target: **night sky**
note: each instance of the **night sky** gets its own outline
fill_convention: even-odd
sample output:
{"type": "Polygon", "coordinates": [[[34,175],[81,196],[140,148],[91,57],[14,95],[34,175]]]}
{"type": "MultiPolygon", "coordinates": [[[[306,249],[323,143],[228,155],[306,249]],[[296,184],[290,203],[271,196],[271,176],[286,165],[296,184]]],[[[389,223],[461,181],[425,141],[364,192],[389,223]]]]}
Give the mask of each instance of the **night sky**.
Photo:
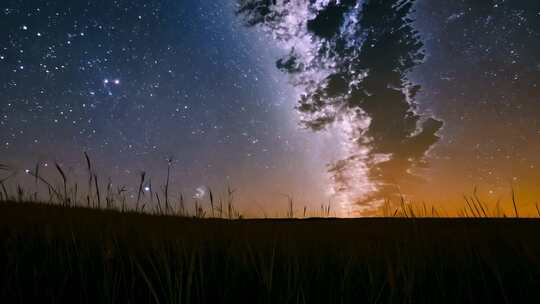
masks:
{"type": "Polygon", "coordinates": [[[414,117],[397,124],[391,106],[371,108],[359,102],[352,89],[339,96],[327,77],[333,73],[370,99],[369,88],[381,87],[375,79],[360,90],[360,83],[378,72],[383,76],[396,70],[393,66],[377,68],[373,53],[352,52],[323,57],[320,50],[329,45],[335,48],[341,42],[353,51],[378,43],[362,25],[379,23],[358,17],[368,1],[314,1],[299,6],[274,23],[246,22],[245,13],[237,14],[238,2],[231,0],[205,1],[152,0],[148,1],[3,1],[0,8],[0,161],[20,173],[15,178],[32,187],[32,179],[23,173],[40,161],[47,175],[54,176],[53,165],[57,161],[74,180],[85,180],[84,150],[90,155],[100,176],[128,186],[129,192],[135,195],[140,172],[145,170],[155,186],[163,182],[167,168],[167,159],[172,157],[174,193],[204,200],[209,187],[219,194],[230,184],[234,189],[238,208],[249,214],[285,212],[287,196],[293,197],[297,205],[316,210],[330,200],[338,216],[372,212],[391,188],[413,200],[425,200],[449,210],[462,205],[461,196],[475,187],[488,201],[506,200],[513,186],[526,208],[540,196],[540,7],[539,1],[416,1],[408,16],[414,19],[409,28],[417,32],[424,59],[405,68],[400,76],[408,82],[395,89],[410,92],[414,85],[422,87],[413,98],[405,98],[414,117]],[[352,114],[332,105],[336,115],[323,127],[305,123],[301,97],[306,105],[321,96],[340,102],[344,98],[363,111],[352,114]],[[295,62],[306,63],[300,72],[292,70],[283,59],[294,53],[295,62]],[[328,30],[337,20],[336,34],[328,30]],[[336,17],[328,12],[330,7],[340,14],[336,17]],[[324,94],[315,91],[323,83],[324,94]]]}

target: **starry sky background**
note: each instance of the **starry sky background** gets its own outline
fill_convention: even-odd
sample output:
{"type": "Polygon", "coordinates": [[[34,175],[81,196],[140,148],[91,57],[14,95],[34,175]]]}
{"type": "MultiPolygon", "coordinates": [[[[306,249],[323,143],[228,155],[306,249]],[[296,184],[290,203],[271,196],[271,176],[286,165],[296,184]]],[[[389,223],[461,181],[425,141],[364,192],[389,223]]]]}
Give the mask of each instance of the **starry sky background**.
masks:
{"type": "Polygon", "coordinates": [[[427,173],[432,183],[415,189],[436,201],[445,201],[447,206],[459,200],[459,196],[477,186],[485,199],[491,203],[501,200],[505,204],[510,200],[511,186],[517,190],[522,208],[530,208],[540,197],[540,5],[538,1],[518,0],[507,1],[454,1],[441,5],[436,1],[418,1],[417,6],[416,24],[422,34],[428,54],[426,62],[417,68],[413,76],[423,87],[420,105],[445,121],[445,126],[441,132],[442,139],[432,151],[431,169],[427,173]],[[451,191],[442,190],[446,185],[451,191]]]}
{"type": "MultiPolygon", "coordinates": [[[[100,175],[136,190],[139,171],[146,170],[156,184],[164,180],[168,156],[174,159],[172,182],[176,191],[191,197],[201,185],[223,190],[228,183],[237,189],[238,208],[254,213],[286,210],[285,194],[292,196],[298,204],[316,209],[328,200],[328,177],[326,164],[335,159],[339,139],[330,132],[315,133],[299,128],[295,109],[297,93],[286,75],[275,68],[275,61],[283,52],[272,39],[256,28],[245,28],[234,14],[235,2],[227,0],[211,1],[166,0],[134,1],[22,1],[6,0],[0,6],[0,160],[22,173],[39,161],[46,164],[60,163],[74,179],[85,177],[83,150],[90,154],[100,175]]],[[[430,167],[422,170],[423,182],[403,185],[403,191],[415,199],[429,201],[449,209],[462,204],[460,197],[476,185],[488,200],[506,199],[513,184],[526,206],[540,196],[540,87],[540,4],[535,1],[436,1],[418,0],[414,16],[426,48],[427,59],[411,73],[411,78],[423,87],[418,99],[421,110],[444,121],[441,139],[429,153],[430,167]]],[[[23,181],[28,178],[21,173],[17,178],[23,181]]]]}

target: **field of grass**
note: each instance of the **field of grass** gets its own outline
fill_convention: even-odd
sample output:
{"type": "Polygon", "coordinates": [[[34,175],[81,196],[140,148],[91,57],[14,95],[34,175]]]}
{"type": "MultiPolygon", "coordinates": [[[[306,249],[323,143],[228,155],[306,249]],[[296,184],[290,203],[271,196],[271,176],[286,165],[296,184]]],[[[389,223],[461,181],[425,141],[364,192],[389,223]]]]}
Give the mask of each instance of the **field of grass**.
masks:
{"type": "Polygon", "coordinates": [[[0,203],[0,298],[3,303],[324,303],[540,303],[540,221],[533,219],[505,218],[421,218],[417,217],[349,219],[319,218],[301,219],[226,219],[156,215],[35,203],[11,202],[0,203]]]}
{"type": "MultiPolygon", "coordinates": [[[[297,209],[291,197],[283,219],[244,219],[234,205],[234,190],[228,187],[223,195],[216,195],[210,190],[205,200],[185,203],[182,195],[174,197],[169,194],[170,161],[164,185],[155,188],[143,171],[133,200],[129,201],[126,188],[100,179],[95,172],[89,157],[85,154],[88,176],[86,185],[80,187],[57,163],[49,174],[44,174],[40,163],[25,172],[34,181],[29,192],[14,180],[16,173],[10,167],[0,164],[0,241],[0,303],[341,303],[540,303],[540,219],[524,218],[513,190],[510,211],[504,211],[498,203],[492,208],[474,192],[464,197],[464,208],[451,219],[443,210],[404,201],[388,202],[381,208],[381,218],[346,219],[331,218],[333,211],[330,204],[321,206],[320,210],[297,209]]],[[[540,216],[540,209],[535,205],[536,215],[540,216]]]]}

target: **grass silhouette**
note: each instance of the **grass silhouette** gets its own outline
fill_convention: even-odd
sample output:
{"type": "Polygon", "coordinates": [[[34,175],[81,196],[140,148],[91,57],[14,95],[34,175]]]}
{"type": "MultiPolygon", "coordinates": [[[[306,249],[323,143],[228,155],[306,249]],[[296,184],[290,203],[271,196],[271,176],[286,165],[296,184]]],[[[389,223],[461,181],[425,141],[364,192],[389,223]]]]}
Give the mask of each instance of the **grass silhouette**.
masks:
{"type": "Polygon", "coordinates": [[[404,198],[395,206],[389,201],[384,204],[382,212],[385,217],[357,219],[331,219],[331,205],[322,206],[318,217],[298,219],[309,215],[305,207],[298,213],[290,196],[286,217],[279,219],[244,219],[234,205],[234,189],[228,188],[222,199],[209,190],[208,203],[195,201],[193,209],[185,207],[183,196],[174,202],[169,195],[169,177],[161,192],[144,193],[144,185],[150,182],[145,173],[141,173],[136,202],[129,208],[124,187],[114,188],[110,179],[103,188],[87,154],[88,188],[84,192],[69,177],[60,165],[55,165],[60,183],[48,181],[40,173],[40,165],[27,172],[35,178],[36,192],[27,192],[18,184],[11,193],[9,166],[0,165],[7,177],[1,180],[0,213],[0,297],[4,303],[240,303],[515,303],[538,302],[540,282],[540,223],[537,219],[520,217],[517,198],[513,195],[514,214],[506,214],[498,208],[491,209],[478,196],[476,191],[464,198],[466,206],[457,218],[449,218],[435,208],[407,203],[404,198]],[[49,197],[39,198],[36,185],[45,185],[49,197]]]}

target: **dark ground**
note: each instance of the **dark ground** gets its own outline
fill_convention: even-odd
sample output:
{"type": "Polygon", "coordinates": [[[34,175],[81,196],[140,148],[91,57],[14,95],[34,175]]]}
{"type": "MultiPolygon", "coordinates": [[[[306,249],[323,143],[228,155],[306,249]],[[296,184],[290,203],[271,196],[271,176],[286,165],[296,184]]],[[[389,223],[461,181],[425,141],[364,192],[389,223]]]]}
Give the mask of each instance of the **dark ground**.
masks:
{"type": "Polygon", "coordinates": [[[290,220],[286,219],[234,220],[182,218],[21,203],[2,203],[0,207],[0,297],[2,303],[304,303],[540,303],[540,220],[526,219],[463,219],[423,218],[317,219],[290,220]]]}

